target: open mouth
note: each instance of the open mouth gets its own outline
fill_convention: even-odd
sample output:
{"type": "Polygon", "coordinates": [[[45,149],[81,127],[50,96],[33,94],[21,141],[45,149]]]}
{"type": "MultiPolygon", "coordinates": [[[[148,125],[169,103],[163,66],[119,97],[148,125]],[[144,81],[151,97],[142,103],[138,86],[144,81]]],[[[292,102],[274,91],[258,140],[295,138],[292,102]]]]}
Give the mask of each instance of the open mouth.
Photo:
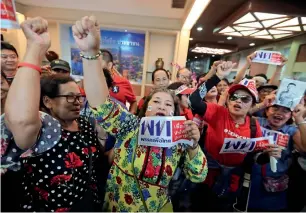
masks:
{"type": "Polygon", "coordinates": [[[235,104],[234,107],[234,109],[239,110],[241,109],[241,106],[239,104],[235,104]]]}
{"type": "Polygon", "coordinates": [[[277,122],[280,122],[284,119],[280,116],[276,116],[278,115],[274,116],[273,115],[273,120],[277,122]]]}
{"type": "Polygon", "coordinates": [[[159,112],[155,114],[157,115],[155,116],[167,116],[163,113],[159,112]]]}

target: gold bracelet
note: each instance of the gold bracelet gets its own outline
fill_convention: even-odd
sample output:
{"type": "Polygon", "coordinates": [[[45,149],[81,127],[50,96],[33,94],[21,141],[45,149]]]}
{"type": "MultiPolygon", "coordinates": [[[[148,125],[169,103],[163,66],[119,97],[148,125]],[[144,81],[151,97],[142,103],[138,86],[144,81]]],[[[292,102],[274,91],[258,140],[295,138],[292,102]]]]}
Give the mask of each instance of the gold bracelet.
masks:
{"type": "Polygon", "coordinates": [[[99,52],[94,56],[87,56],[80,52],[80,56],[85,59],[90,60],[95,60],[100,56],[101,56],[102,53],[100,49],[99,52]]]}

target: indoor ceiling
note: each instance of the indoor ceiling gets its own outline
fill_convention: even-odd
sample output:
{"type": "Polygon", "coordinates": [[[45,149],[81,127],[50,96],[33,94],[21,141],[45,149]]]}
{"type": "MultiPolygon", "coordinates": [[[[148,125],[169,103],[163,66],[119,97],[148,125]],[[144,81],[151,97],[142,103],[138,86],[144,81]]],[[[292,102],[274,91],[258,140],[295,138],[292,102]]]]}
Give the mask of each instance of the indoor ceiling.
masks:
{"type": "Polygon", "coordinates": [[[187,5],[192,3],[192,0],[85,0],[87,1],[81,0],[16,0],[16,2],[26,5],[31,5],[39,7],[49,7],[53,8],[74,9],[78,10],[99,11],[104,12],[124,14],[146,16],[160,17],[169,18],[180,19],[184,18],[186,11],[187,5]],[[186,6],[183,8],[178,8],[182,5],[186,6]]]}
{"type": "MultiPolygon", "coordinates": [[[[287,0],[233,0],[229,1],[219,0],[212,0],[192,29],[190,37],[194,40],[190,40],[188,58],[193,58],[200,53],[191,52],[196,48],[197,52],[201,52],[212,51],[210,48],[217,49],[218,54],[225,54],[231,51],[231,52],[238,51],[252,47],[250,44],[255,44],[252,46],[258,46],[288,38],[287,36],[291,37],[306,32],[306,27],[305,30],[303,22],[306,21],[300,17],[306,17],[306,6],[301,1],[287,0]],[[290,28],[285,29],[286,22],[292,25],[290,28]],[[265,13],[282,14],[278,16],[274,15],[275,16],[268,15],[265,13]],[[257,11],[247,11],[253,8],[257,11]],[[196,29],[202,27],[202,32],[196,29]],[[257,12],[264,12],[265,14],[255,13],[257,12]],[[231,40],[226,39],[231,36],[231,40]],[[242,27],[250,27],[249,29],[242,27]],[[280,24],[282,26],[276,26],[280,24]]],[[[214,55],[213,51],[209,53],[214,55]]]]}

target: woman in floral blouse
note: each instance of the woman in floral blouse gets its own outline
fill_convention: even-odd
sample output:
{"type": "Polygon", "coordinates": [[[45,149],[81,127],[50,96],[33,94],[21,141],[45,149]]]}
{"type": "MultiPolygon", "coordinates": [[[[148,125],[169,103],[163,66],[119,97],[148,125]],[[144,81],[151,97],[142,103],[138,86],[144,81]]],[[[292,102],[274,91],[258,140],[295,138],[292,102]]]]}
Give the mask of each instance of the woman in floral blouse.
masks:
{"type": "MultiPolygon", "coordinates": [[[[91,107],[99,125],[103,127],[106,131],[115,136],[117,140],[114,149],[115,157],[108,177],[104,208],[105,211],[147,211],[154,212],[162,210],[163,206],[168,203],[169,199],[167,195],[167,187],[181,158],[184,158],[184,171],[187,177],[194,182],[203,182],[207,173],[206,159],[197,142],[200,136],[199,131],[196,126],[192,121],[186,121],[186,132],[195,142],[192,147],[187,147],[183,145],[178,145],[171,148],[150,147],[137,144],[137,140],[139,124],[139,119],[108,98],[108,90],[103,73],[102,74],[101,57],[99,52],[100,36],[100,30],[94,16],[90,17],[85,17],[76,23],[72,28],[74,37],[83,54],[84,76],[86,94],[91,107]],[[137,186],[138,181],[140,186],[141,190],[137,186]],[[137,180],[133,177],[137,176],[137,180]]],[[[144,104],[142,116],[164,116],[179,115],[178,107],[174,100],[174,95],[169,91],[165,89],[158,89],[151,94],[151,98],[144,104]]]]}

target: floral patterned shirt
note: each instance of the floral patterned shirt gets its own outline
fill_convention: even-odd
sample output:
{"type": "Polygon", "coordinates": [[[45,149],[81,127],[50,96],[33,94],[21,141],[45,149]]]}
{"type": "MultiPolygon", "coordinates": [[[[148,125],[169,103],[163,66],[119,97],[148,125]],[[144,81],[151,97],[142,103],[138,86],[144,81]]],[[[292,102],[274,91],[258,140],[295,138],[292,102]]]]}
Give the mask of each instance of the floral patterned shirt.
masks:
{"type": "Polygon", "coordinates": [[[167,189],[168,185],[173,176],[181,157],[184,157],[184,172],[188,179],[194,182],[203,182],[207,174],[206,158],[200,148],[195,157],[191,161],[186,151],[186,147],[182,145],[177,145],[173,147],[169,148],[151,147],[147,146],[137,145],[137,136],[139,125],[139,119],[134,115],[125,110],[112,100],[107,100],[104,104],[92,110],[99,125],[103,127],[106,131],[115,136],[117,140],[114,149],[115,157],[108,176],[104,207],[104,211],[126,211],[130,212],[141,211],[145,211],[134,177],[132,166],[133,161],[132,157],[136,146],[136,150],[134,163],[135,173],[139,182],[147,207],[150,212],[157,212],[168,202],[167,189]]]}
{"type": "MultiPolygon", "coordinates": [[[[22,186],[24,191],[24,199],[21,207],[26,211],[48,211],[55,212],[69,211],[73,204],[81,200],[90,186],[92,190],[95,204],[101,202],[98,198],[96,182],[96,174],[94,164],[98,156],[99,151],[97,138],[92,126],[82,118],[78,119],[80,131],[74,132],[69,131],[59,128],[60,126],[55,125],[56,128],[49,128],[46,130],[43,124],[42,132],[33,149],[30,149],[20,155],[20,150],[15,144],[13,140],[11,140],[7,149],[1,160],[13,160],[15,162],[19,161],[17,164],[24,170],[22,186]],[[89,184],[89,149],[91,149],[93,165],[91,179],[89,184]],[[51,140],[53,136],[54,132],[59,133],[60,140],[51,140]],[[49,147],[42,151],[42,147],[49,147]],[[42,135],[46,140],[41,140],[42,135]]],[[[47,122],[46,126],[53,126],[53,122],[47,122]]],[[[46,117],[50,119],[51,115],[46,117]]],[[[14,167],[9,168],[7,169],[14,169],[14,167]]]]}

